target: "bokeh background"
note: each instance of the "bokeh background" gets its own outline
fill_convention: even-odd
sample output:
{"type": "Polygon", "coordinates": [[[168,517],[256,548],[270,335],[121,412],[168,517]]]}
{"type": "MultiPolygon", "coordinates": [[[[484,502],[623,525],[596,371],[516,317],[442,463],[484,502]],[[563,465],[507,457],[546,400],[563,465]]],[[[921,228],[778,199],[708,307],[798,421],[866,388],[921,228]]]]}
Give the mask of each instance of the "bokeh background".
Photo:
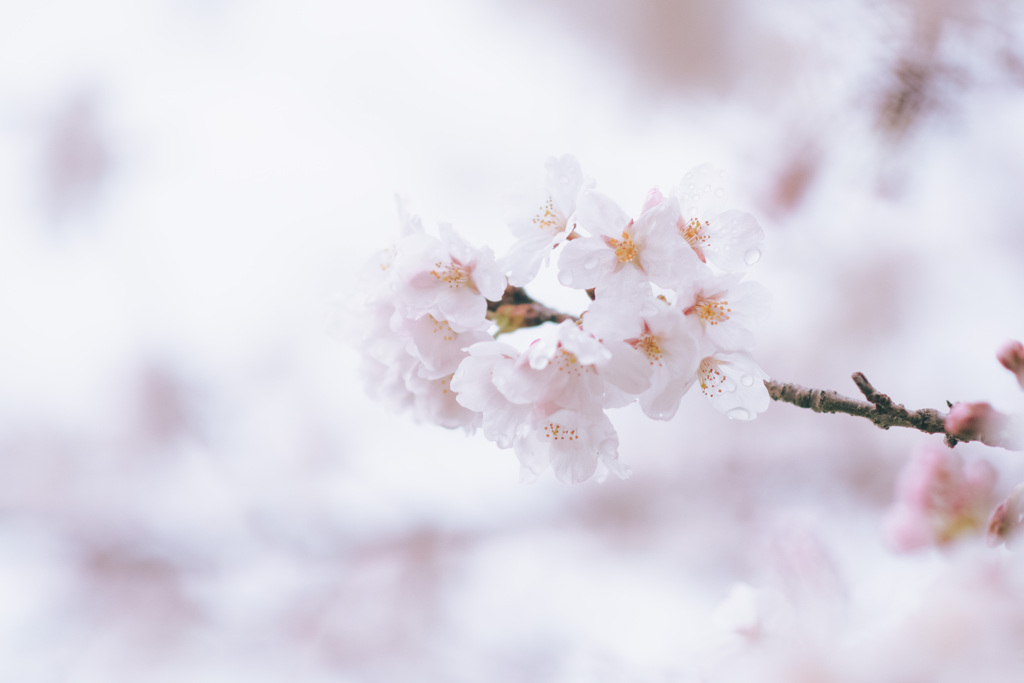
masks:
{"type": "MultiPolygon", "coordinates": [[[[472,241],[505,250],[508,196],[541,179],[546,158],[572,152],[602,191],[637,209],[650,186],[669,188],[690,168],[709,161],[732,172],[737,207],[756,213],[766,230],[768,250],[751,275],[774,292],[773,314],[759,332],[758,361],[776,379],[856,394],[849,376],[856,369],[911,409],[975,399],[1020,412],[1024,395],[993,357],[999,343],[1024,336],[1024,8],[1013,0],[667,0],[207,1],[203,0],[5,2],[0,10],[0,680],[14,682],[426,681],[1012,681],[1024,665],[1024,568],[1013,554],[972,537],[952,548],[902,555],[887,547],[881,528],[898,472],[913,452],[940,439],[775,404],[754,423],[731,423],[693,395],[670,423],[653,423],[631,408],[613,414],[632,479],[568,487],[552,478],[520,486],[515,457],[483,440],[394,416],[365,397],[356,352],[327,333],[330,311],[354,293],[362,263],[397,235],[396,191],[427,219],[451,222],[472,241]]],[[[1002,494],[1024,478],[1021,455],[965,443],[956,450],[996,466],[1002,494]]]]}

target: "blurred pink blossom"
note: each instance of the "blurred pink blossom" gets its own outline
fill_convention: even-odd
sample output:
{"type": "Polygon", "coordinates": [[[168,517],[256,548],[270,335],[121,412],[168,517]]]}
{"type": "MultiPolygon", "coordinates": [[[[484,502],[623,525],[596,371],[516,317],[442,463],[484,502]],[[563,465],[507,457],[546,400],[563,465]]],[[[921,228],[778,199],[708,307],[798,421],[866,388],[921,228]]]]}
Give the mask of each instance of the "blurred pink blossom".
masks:
{"type": "Polygon", "coordinates": [[[964,535],[979,532],[987,519],[992,500],[992,491],[997,475],[993,467],[986,461],[974,461],[965,465],[961,457],[953,451],[936,447],[918,452],[903,469],[897,483],[896,500],[885,521],[885,536],[892,547],[901,551],[910,551],[933,545],[945,545],[964,535]]]}
{"type": "Polygon", "coordinates": [[[1024,345],[1019,341],[1013,340],[1009,340],[1002,345],[997,352],[997,357],[1000,363],[1007,369],[1014,373],[1019,384],[1024,390],[1024,345]]]}

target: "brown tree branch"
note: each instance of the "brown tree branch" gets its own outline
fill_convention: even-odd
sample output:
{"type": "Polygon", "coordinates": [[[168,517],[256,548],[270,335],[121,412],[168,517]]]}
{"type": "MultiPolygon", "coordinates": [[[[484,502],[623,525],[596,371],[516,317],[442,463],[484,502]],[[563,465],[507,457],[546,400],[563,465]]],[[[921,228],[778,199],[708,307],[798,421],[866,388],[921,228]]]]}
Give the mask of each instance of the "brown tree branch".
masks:
{"type": "Polygon", "coordinates": [[[574,316],[560,312],[536,301],[526,293],[523,288],[508,285],[501,299],[495,302],[488,301],[487,318],[498,325],[498,335],[516,330],[520,328],[537,326],[546,322],[554,322],[558,323],[568,319],[575,320],[574,316]]]}
{"type": "Polygon", "coordinates": [[[940,433],[944,435],[946,444],[951,447],[960,441],[979,441],[987,445],[1016,450],[1022,446],[1014,436],[1014,429],[1010,428],[1012,421],[1007,418],[1007,427],[997,430],[981,430],[975,433],[951,433],[946,427],[946,413],[928,408],[911,411],[901,404],[895,403],[888,395],[878,392],[861,372],[852,374],[852,379],[868,402],[845,397],[837,392],[806,388],[795,384],[766,380],[765,384],[773,400],[785,402],[820,413],[841,413],[866,418],[880,428],[886,430],[893,426],[911,428],[927,433],[940,433]]]}

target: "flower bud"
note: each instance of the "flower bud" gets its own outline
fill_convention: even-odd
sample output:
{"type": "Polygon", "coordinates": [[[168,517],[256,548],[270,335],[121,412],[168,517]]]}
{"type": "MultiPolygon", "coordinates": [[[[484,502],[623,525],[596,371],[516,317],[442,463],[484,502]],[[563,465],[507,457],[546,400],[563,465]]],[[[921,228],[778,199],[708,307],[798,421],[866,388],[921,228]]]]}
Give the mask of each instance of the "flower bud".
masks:
{"type": "Polygon", "coordinates": [[[1004,542],[1010,547],[1011,539],[1024,521],[1024,483],[1015,487],[1004,501],[998,505],[989,518],[987,540],[989,545],[994,547],[1004,542]]]}
{"type": "Polygon", "coordinates": [[[978,440],[990,445],[997,445],[1003,440],[1003,436],[1008,420],[1007,416],[996,411],[989,403],[980,402],[976,403],[958,403],[952,406],[945,419],[945,428],[948,433],[964,441],[978,440]]]}
{"type": "Polygon", "coordinates": [[[1004,343],[997,352],[997,358],[1004,367],[1014,373],[1022,389],[1024,389],[1024,345],[1019,341],[1011,340],[1004,343]]]}

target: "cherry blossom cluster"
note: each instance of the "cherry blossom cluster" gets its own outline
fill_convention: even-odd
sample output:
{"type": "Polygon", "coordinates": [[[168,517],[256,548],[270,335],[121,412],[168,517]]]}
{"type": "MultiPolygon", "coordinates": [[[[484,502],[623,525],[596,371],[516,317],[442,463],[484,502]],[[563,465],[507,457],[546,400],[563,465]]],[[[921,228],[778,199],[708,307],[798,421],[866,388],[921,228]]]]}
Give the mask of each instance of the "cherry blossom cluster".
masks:
{"type": "Polygon", "coordinates": [[[440,224],[434,236],[400,207],[402,232],[397,244],[379,253],[369,268],[365,301],[369,318],[362,344],[369,391],[423,420],[471,432],[480,427],[486,438],[517,453],[524,481],[532,480],[550,466],[559,479],[574,483],[628,472],[618,461],[618,436],[605,410],[636,403],[649,418],[668,421],[677,411],[683,396],[696,385],[713,406],[731,419],[750,420],[768,407],[767,376],[751,357],[755,327],[768,313],[769,296],[761,285],[743,278],[763,253],[764,233],[752,215],[725,207],[721,173],[707,166],[693,170],[668,194],[652,189],[636,214],[629,213],[585,179],[575,158],[549,159],[546,177],[531,210],[509,224],[516,242],[499,260],[489,247],[472,247],[448,225],[440,224]],[[554,263],[561,285],[588,292],[590,304],[579,316],[560,315],[561,322],[530,322],[521,315],[510,329],[501,301],[511,293],[524,293],[544,266],[554,263]],[[513,328],[535,325],[528,342],[518,347],[493,338],[513,328]]]}

